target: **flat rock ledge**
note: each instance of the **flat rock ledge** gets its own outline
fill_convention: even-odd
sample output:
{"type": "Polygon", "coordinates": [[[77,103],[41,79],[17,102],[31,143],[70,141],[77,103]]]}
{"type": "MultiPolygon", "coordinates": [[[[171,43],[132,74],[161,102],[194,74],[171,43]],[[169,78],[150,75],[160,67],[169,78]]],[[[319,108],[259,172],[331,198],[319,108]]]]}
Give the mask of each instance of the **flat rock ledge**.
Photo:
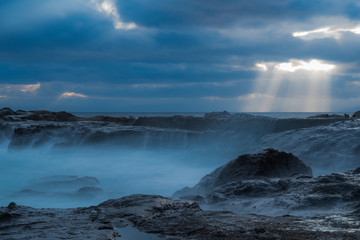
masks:
{"type": "Polygon", "coordinates": [[[226,211],[202,211],[198,204],[192,201],[167,198],[155,195],[132,195],[118,199],[109,200],[96,206],[83,208],[69,209],[36,209],[23,206],[19,206],[14,203],[9,204],[9,206],[0,208],[0,239],[123,239],[118,229],[131,226],[142,232],[155,234],[164,239],[291,239],[360,239],[360,213],[356,212],[340,215],[324,215],[313,217],[298,217],[287,215],[279,217],[271,217],[256,215],[239,215],[226,211]]]}

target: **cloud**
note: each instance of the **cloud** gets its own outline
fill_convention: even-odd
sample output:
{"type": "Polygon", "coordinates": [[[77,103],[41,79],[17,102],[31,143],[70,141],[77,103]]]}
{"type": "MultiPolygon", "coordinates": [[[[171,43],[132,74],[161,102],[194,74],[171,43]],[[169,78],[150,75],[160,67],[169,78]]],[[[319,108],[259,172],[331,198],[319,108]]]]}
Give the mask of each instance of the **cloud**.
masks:
{"type": "Polygon", "coordinates": [[[292,59],[288,62],[274,63],[275,62],[265,63],[257,63],[256,62],[255,67],[258,71],[262,71],[266,72],[268,69],[272,68],[273,70],[277,70],[287,72],[297,72],[295,71],[303,70],[311,72],[329,72],[335,69],[336,65],[328,63],[325,62],[320,60],[314,59],[308,61],[292,59]]]}
{"type": "Polygon", "coordinates": [[[355,87],[360,87],[360,81],[352,81],[348,84],[355,87]]]}
{"type": "Polygon", "coordinates": [[[70,92],[65,92],[61,94],[60,97],[61,98],[87,98],[89,97],[85,95],[80,93],[70,92]]]}
{"type": "Polygon", "coordinates": [[[309,61],[308,62],[304,61],[291,60],[290,62],[280,63],[275,66],[276,69],[283,71],[290,72],[294,72],[299,70],[314,71],[324,72],[328,72],[334,69],[335,65],[324,63],[318,60],[314,59],[309,61]]]}
{"type": "Polygon", "coordinates": [[[41,87],[41,84],[39,83],[35,83],[37,84],[20,85],[18,86],[20,91],[24,93],[29,92],[33,92],[37,90],[41,87]]]}
{"type": "Polygon", "coordinates": [[[344,36],[345,33],[352,33],[358,35],[360,35],[360,25],[359,25],[352,28],[341,28],[327,27],[308,31],[296,32],[292,33],[293,37],[299,38],[303,40],[309,40],[325,38],[330,38],[339,39],[344,36]]]}
{"type": "Polygon", "coordinates": [[[33,93],[33,94],[41,87],[41,83],[37,82],[39,83],[33,84],[0,84],[0,93],[3,92],[11,94],[17,94],[21,93],[24,94],[29,93],[33,93]]]}
{"type": "Polygon", "coordinates": [[[129,30],[137,28],[136,24],[132,22],[128,23],[124,23],[121,19],[120,15],[116,6],[114,0],[91,0],[91,1],[95,6],[97,10],[101,13],[104,13],[112,19],[114,26],[115,29],[124,30],[129,30]]]}
{"type": "Polygon", "coordinates": [[[200,98],[202,99],[212,101],[220,101],[229,100],[229,98],[225,98],[217,96],[207,96],[205,97],[200,98]]]}
{"type": "Polygon", "coordinates": [[[274,98],[274,96],[266,94],[258,93],[253,93],[249,94],[240,96],[237,97],[236,100],[241,101],[247,101],[252,100],[258,98],[274,98]]]}

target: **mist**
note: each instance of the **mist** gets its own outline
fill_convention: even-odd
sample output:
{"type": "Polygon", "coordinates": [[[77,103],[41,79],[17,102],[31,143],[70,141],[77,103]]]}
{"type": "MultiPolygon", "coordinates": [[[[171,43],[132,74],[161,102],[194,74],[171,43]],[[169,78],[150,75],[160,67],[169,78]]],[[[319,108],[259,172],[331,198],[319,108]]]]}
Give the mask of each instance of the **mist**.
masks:
{"type": "Polygon", "coordinates": [[[2,192],[1,199],[1,205],[6,205],[13,201],[19,204],[35,207],[49,207],[64,208],[94,205],[111,198],[119,198],[127,195],[139,193],[169,196],[178,189],[195,184],[202,177],[220,164],[218,156],[210,155],[193,151],[166,149],[127,148],[112,146],[76,147],[57,149],[45,147],[8,151],[6,143],[2,143],[0,153],[1,164],[0,181],[7,184],[1,184],[0,188],[2,192]]]}

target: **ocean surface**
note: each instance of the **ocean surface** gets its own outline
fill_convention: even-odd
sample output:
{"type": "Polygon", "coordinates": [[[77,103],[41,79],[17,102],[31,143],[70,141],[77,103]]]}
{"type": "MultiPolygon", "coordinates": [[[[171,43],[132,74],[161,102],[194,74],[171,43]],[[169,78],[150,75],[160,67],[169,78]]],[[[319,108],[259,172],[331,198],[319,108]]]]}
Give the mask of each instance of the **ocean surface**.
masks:
{"type": "MultiPolygon", "coordinates": [[[[186,116],[203,117],[207,112],[72,112],[74,115],[82,117],[104,116],[117,117],[128,117],[132,116],[137,118],[141,116],[146,117],[154,117],[152,116],[167,117],[177,115],[186,116]]],[[[245,112],[245,113],[257,116],[271,117],[284,119],[289,118],[309,118],[307,117],[323,114],[331,114],[344,115],[346,112],[245,112]]],[[[230,113],[236,113],[235,111],[230,113]]]]}

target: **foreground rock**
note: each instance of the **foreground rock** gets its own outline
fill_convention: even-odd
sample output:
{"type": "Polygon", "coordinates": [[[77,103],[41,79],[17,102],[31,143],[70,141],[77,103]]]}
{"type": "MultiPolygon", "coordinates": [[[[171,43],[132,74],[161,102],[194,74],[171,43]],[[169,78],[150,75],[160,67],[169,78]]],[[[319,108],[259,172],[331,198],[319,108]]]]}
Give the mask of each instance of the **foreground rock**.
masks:
{"type": "Polygon", "coordinates": [[[198,204],[192,201],[180,200],[149,195],[133,195],[119,199],[107,201],[97,206],[85,208],[58,210],[60,209],[36,209],[17,205],[13,203],[6,207],[0,208],[0,239],[122,239],[121,234],[123,227],[131,226],[143,232],[155,234],[164,239],[276,239],[358,239],[360,235],[360,229],[358,228],[359,216],[357,212],[341,215],[327,215],[308,218],[291,216],[271,217],[252,215],[239,215],[229,212],[204,211],[199,208],[198,204]]]}
{"type": "Polygon", "coordinates": [[[192,188],[186,188],[174,194],[175,196],[199,194],[204,194],[212,192],[215,188],[232,183],[238,183],[242,180],[280,178],[286,178],[298,174],[309,176],[312,176],[312,172],[311,168],[307,166],[299,159],[290,153],[283,152],[272,149],[267,149],[262,152],[257,154],[248,154],[242,155],[237,158],[218,168],[214,171],[200,180],[200,182],[192,188]]]}
{"type": "Polygon", "coordinates": [[[302,215],[312,215],[339,212],[348,212],[355,211],[359,207],[360,195],[360,169],[343,173],[334,173],[327,175],[320,176],[316,178],[311,177],[311,169],[304,164],[301,160],[290,154],[272,149],[268,149],[259,154],[247,155],[241,156],[216,170],[202,179],[199,183],[192,188],[185,188],[176,192],[173,196],[196,201],[205,209],[224,210],[228,210],[243,214],[263,214],[277,216],[285,214],[302,215]]]}

